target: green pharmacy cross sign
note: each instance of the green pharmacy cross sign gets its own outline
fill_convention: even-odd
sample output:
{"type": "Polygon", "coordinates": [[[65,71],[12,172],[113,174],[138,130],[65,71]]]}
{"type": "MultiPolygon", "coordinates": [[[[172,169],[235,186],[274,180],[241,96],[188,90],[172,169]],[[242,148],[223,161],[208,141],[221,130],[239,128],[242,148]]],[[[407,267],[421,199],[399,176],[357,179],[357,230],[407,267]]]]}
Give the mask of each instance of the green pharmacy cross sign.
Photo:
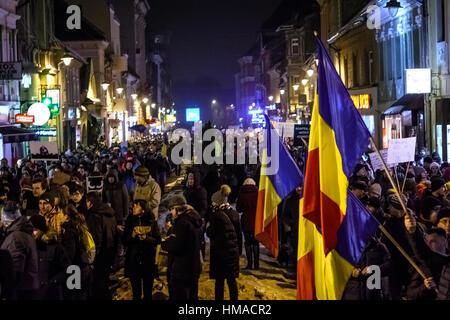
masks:
{"type": "Polygon", "coordinates": [[[53,104],[52,98],[48,97],[44,97],[42,100],[42,103],[46,105],[49,109],[52,115],[52,117],[55,117],[59,115],[60,109],[59,105],[57,104],[53,104]]]}

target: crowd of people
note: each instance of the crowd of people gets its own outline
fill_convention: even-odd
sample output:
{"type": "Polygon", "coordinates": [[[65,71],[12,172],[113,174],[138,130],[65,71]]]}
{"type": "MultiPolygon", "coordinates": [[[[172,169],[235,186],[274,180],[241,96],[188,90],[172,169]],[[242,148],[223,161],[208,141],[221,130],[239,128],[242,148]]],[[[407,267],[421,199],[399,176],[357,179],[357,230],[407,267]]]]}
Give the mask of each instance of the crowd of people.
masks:
{"type": "MultiPolygon", "coordinates": [[[[133,299],[152,299],[155,280],[159,278],[158,254],[162,250],[168,253],[167,274],[169,300],[198,300],[198,283],[209,243],[209,277],[215,280],[215,300],[223,300],[225,280],[229,288],[230,300],[239,299],[237,280],[241,271],[238,259],[245,253],[247,270],[258,270],[260,263],[260,245],[254,236],[260,164],[191,165],[187,167],[179,192],[172,192],[165,204],[162,200],[168,179],[180,176],[181,167],[171,161],[171,151],[177,142],[169,142],[165,136],[155,136],[150,139],[129,144],[127,150],[117,146],[99,149],[79,149],[61,155],[60,161],[49,164],[23,159],[11,168],[5,158],[0,163],[0,298],[6,300],[76,300],[113,298],[111,275],[124,267],[124,274],[131,282],[133,299]],[[67,286],[68,266],[78,266],[80,271],[80,285],[74,288],[67,286]],[[170,211],[164,218],[164,228],[159,224],[162,207],[170,211]]],[[[384,170],[373,171],[369,161],[357,165],[350,180],[350,190],[378,220],[419,267],[420,273],[411,265],[384,233],[378,231],[372,238],[345,289],[343,300],[450,299],[450,262],[449,258],[450,220],[450,167],[435,154],[431,157],[417,157],[415,162],[390,168],[400,195],[400,200],[384,170]],[[372,265],[381,267],[382,288],[370,290],[366,284],[372,265]],[[408,209],[403,210],[402,201],[408,209]]],[[[303,187],[299,186],[278,206],[279,236],[279,267],[296,272],[299,204],[303,194],[303,187]]],[[[285,144],[302,172],[306,168],[305,148],[294,148],[292,139],[285,144]]]]}

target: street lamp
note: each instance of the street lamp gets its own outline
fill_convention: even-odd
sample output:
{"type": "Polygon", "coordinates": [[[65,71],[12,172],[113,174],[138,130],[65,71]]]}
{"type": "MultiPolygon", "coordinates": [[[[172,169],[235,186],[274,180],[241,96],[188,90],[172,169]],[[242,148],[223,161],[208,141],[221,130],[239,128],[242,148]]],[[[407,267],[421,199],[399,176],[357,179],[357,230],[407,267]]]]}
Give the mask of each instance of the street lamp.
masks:
{"type": "Polygon", "coordinates": [[[303,79],[302,81],[302,85],[305,86],[307,85],[305,84],[307,84],[309,80],[307,79],[303,79]]]}
{"type": "Polygon", "coordinates": [[[105,82],[101,84],[103,90],[106,91],[108,88],[110,84],[105,82]]]}
{"type": "Polygon", "coordinates": [[[152,109],[155,109],[156,105],[157,104],[153,103],[151,105],[152,109]]]}
{"type": "Polygon", "coordinates": [[[295,84],[297,85],[293,85],[293,87],[294,91],[298,91],[299,87],[299,85],[295,84]]]}
{"type": "Polygon", "coordinates": [[[60,59],[64,62],[65,66],[69,66],[70,64],[73,59],[73,57],[72,57],[68,54],[67,53],[60,59]]]}
{"type": "Polygon", "coordinates": [[[216,99],[212,100],[212,104],[214,105],[218,102],[215,100],[216,99]]]}
{"type": "Polygon", "coordinates": [[[402,8],[401,4],[396,0],[391,0],[386,4],[385,9],[386,7],[389,11],[389,15],[390,14],[393,19],[397,14],[400,8],[402,8]]]}
{"type": "Polygon", "coordinates": [[[281,95],[284,95],[285,94],[285,90],[283,89],[281,89],[280,92],[281,95]]]}
{"type": "Polygon", "coordinates": [[[120,87],[116,89],[117,93],[120,95],[121,95],[124,89],[120,87]]]}
{"type": "Polygon", "coordinates": [[[142,99],[144,100],[142,100],[145,105],[148,101],[148,98],[146,97],[144,98],[142,99]]]}
{"type": "Polygon", "coordinates": [[[273,96],[269,96],[268,98],[270,102],[271,101],[272,102],[274,98],[273,96]]]}
{"type": "Polygon", "coordinates": [[[307,73],[308,77],[312,77],[314,73],[314,70],[310,69],[306,71],[308,72],[307,73]]]}
{"type": "Polygon", "coordinates": [[[134,100],[136,100],[138,95],[134,93],[135,94],[131,94],[131,98],[134,100]]]}

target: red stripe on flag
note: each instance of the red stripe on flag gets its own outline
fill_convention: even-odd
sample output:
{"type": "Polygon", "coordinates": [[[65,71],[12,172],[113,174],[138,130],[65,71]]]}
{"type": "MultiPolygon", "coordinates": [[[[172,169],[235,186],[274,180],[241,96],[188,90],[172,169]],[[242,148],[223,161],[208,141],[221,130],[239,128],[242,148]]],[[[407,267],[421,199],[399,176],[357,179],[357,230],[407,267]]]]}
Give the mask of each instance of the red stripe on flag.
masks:
{"type": "Polygon", "coordinates": [[[314,256],[312,251],[310,251],[300,259],[297,262],[297,300],[316,300],[315,281],[314,260],[314,256]]]}
{"type": "Polygon", "coordinates": [[[337,236],[338,230],[342,223],[344,218],[344,214],[340,210],[339,206],[325,194],[321,192],[321,206],[322,226],[321,231],[323,239],[325,255],[335,249],[337,244],[337,236]]]}
{"type": "Polygon", "coordinates": [[[265,195],[265,190],[259,190],[258,194],[258,198],[256,214],[255,219],[255,239],[264,245],[272,254],[277,259],[279,251],[278,244],[278,229],[277,216],[270,222],[268,226],[264,227],[264,213],[265,205],[264,207],[265,195]]]}
{"type": "Polygon", "coordinates": [[[303,215],[305,217],[316,225],[320,227],[321,223],[320,212],[320,180],[319,157],[319,148],[309,151],[308,156],[307,168],[306,169],[304,186],[303,215]]]}
{"type": "Polygon", "coordinates": [[[337,232],[343,220],[344,215],[340,210],[339,206],[325,194],[321,192],[320,187],[319,149],[314,149],[309,152],[308,157],[308,161],[305,178],[304,197],[304,211],[303,216],[320,228],[323,239],[325,255],[337,247],[337,232]]]}

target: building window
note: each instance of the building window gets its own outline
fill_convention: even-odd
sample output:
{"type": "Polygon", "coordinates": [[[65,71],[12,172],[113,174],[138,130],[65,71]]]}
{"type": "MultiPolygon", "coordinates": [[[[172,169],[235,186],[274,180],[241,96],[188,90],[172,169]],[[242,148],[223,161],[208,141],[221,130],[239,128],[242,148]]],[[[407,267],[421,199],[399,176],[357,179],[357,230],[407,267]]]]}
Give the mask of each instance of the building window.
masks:
{"type": "Polygon", "coordinates": [[[437,0],[436,3],[437,10],[438,12],[436,16],[437,34],[437,41],[440,42],[446,41],[445,40],[446,35],[445,30],[446,26],[445,17],[445,1],[443,0],[437,0]]]}
{"type": "Polygon", "coordinates": [[[394,57],[392,54],[392,41],[390,38],[387,42],[386,49],[386,62],[387,66],[388,80],[393,80],[393,61],[394,57]]]}
{"type": "Polygon", "coordinates": [[[344,76],[345,80],[344,82],[347,88],[349,84],[348,77],[348,60],[345,56],[344,61],[344,76]]]}
{"type": "Polygon", "coordinates": [[[299,40],[298,38],[295,38],[291,39],[291,51],[292,55],[296,56],[299,55],[299,40]]]}
{"type": "Polygon", "coordinates": [[[356,54],[353,54],[352,60],[353,64],[353,83],[353,87],[355,87],[359,86],[358,71],[358,58],[356,54]]]}
{"type": "Polygon", "coordinates": [[[3,26],[0,25],[0,62],[4,61],[3,60],[3,53],[2,55],[3,51],[3,26]]]}
{"type": "Polygon", "coordinates": [[[404,55],[402,53],[404,52],[402,46],[402,36],[397,36],[399,37],[395,38],[395,42],[396,62],[396,78],[398,79],[402,78],[403,74],[403,72],[402,59],[404,55]]]}
{"type": "Polygon", "coordinates": [[[373,51],[369,51],[367,56],[368,60],[367,66],[368,66],[368,82],[371,86],[374,82],[374,71],[375,73],[374,66],[374,56],[373,51]]]}

